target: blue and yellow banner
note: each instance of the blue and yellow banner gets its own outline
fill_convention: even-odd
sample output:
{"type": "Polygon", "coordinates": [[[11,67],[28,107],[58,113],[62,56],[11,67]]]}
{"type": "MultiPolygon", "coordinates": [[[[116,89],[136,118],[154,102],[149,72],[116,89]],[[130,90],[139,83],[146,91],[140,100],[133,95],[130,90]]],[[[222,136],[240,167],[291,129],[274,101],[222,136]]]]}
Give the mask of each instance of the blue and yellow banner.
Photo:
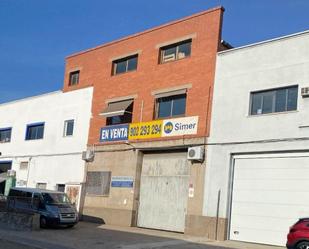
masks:
{"type": "Polygon", "coordinates": [[[152,121],[148,122],[143,122],[137,123],[116,125],[103,127],[101,130],[100,139],[101,142],[121,141],[128,140],[132,140],[147,139],[164,137],[188,135],[197,134],[198,126],[198,116],[191,117],[187,117],[171,119],[159,120],[152,121]]]}
{"type": "Polygon", "coordinates": [[[155,121],[148,122],[134,123],[129,125],[129,137],[128,135],[129,140],[142,139],[153,138],[157,138],[161,137],[162,131],[162,127],[163,121],[161,120],[157,120],[155,121]]]}

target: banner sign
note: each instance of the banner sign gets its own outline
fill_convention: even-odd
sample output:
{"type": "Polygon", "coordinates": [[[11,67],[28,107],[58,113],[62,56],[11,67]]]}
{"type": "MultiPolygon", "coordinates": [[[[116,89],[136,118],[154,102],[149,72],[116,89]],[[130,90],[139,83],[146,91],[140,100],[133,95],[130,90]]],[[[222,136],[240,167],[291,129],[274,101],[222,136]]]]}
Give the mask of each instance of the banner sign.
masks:
{"type": "Polygon", "coordinates": [[[157,138],[161,137],[162,129],[162,120],[155,120],[157,121],[146,122],[136,123],[130,124],[129,129],[129,140],[138,139],[157,138]]]}
{"type": "Polygon", "coordinates": [[[128,124],[108,126],[101,128],[100,141],[103,142],[130,140],[147,139],[173,136],[192,135],[197,134],[198,126],[198,116],[192,116],[194,117],[174,118],[176,119],[157,120],[148,122],[144,122],[128,124]]]}
{"type": "Polygon", "coordinates": [[[195,134],[197,133],[198,123],[198,116],[193,116],[195,117],[189,117],[173,119],[163,120],[163,124],[162,137],[173,136],[190,135],[195,134]]]}
{"type": "Polygon", "coordinates": [[[113,176],[111,180],[111,187],[120,187],[131,188],[133,187],[133,183],[134,181],[133,177],[129,176],[113,176]]]}
{"type": "Polygon", "coordinates": [[[102,142],[117,141],[128,140],[128,135],[129,125],[127,124],[123,124],[125,125],[118,125],[108,126],[101,128],[100,141],[102,142]]]}

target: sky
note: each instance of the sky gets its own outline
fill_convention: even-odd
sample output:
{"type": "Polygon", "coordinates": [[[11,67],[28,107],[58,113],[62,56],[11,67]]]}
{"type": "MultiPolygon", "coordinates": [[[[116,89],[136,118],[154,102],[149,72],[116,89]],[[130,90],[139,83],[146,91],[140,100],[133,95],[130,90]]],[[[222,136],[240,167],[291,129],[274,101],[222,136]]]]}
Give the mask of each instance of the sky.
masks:
{"type": "Polygon", "coordinates": [[[65,57],[73,53],[89,48],[171,21],[211,8],[222,5],[225,9],[222,38],[236,47],[302,31],[309,30],[309,0],[153,0],[55,0],[0,0],[0,103],[62,89],[63,83],[65,57]]]}

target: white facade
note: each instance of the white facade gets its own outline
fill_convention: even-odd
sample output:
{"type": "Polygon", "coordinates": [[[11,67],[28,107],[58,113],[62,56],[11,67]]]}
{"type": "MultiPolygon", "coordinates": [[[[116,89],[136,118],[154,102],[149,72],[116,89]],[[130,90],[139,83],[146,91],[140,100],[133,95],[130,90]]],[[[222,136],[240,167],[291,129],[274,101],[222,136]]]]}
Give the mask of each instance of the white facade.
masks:
{"type": "Polygon", "coordinates": [[[12,127],[11,141],[6,143],[0,143],[0,162],[8,161],[12,161],[12,169],[16,171],[17,182],[17,186],[36,187],[38,183],[46,184],[47,189],[57,190],[57,184],[80,184],[85,182],[85,163],[82,159],[82,151],[86,151],[91,110],[93,88],[87,88],[64,93],[59,91],[2,104],[0,106],[0,128],[12,127]],[[25,140],[27,125],[44,122],[44,135],[42,139],[30,140],[25,140]],[[64,122],[67,120],[74,120],[74,128],[72,136],[64,136],[64,122]],[[22,167],[20,162],[28,162],[28,166],[22,167]]]}
{"type": "Polygon", "coordinates": [[[208,140],[207,155],[207,164],[205,182],[204,215],[215,217],[219,208],[219,217],[228,219],[228,239],[270,244],[284,245],[289,226],[296,222],[297,218],[309,215],[309,98],[301,97],[301,88],[309,86],[309,31],[297,34],[226,51],[219,53],[217,59],[216,76],[214,90],[210,136],[208,140]],[[298,85],[297,109],[293,111],[255,115],[250,115],[251,92],[280,88],[298,85]],[[218,191],[221,191],[220,204],[218,208],[218,191]]]}

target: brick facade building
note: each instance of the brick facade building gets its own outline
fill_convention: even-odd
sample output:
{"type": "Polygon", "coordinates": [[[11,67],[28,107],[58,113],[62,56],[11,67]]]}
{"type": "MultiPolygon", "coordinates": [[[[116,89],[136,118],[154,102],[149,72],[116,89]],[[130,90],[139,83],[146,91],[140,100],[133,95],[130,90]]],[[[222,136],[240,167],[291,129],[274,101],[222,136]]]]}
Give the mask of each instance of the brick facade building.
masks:
{"type": "MultiPolygon", "coordinates": [[[[217,52],[226,48],[221,42],[221,32],[223,8],[218,7],[136,34],[84,51],[68,56],[66,60],[64,91],[68,91],[93,86],[94,91],[88,144],[89,150],[94,152],[94,159],[87,163],[87,184],[83,212],[84,217],[100,219],[109,224],[144,227],[176,231],[205,236],[213,238],[216,224],[214,217],[208,217],[203,215],[203,205],[205,170],[207,166],[205,160],[187,160],[187,152],[189,148],[198,146],[199,152],[203,153],[209,132],[211,105],[217,52]]],[[[224,238],[226,226],[225,220],[218,220],[219,238],[224,238]]]]}

